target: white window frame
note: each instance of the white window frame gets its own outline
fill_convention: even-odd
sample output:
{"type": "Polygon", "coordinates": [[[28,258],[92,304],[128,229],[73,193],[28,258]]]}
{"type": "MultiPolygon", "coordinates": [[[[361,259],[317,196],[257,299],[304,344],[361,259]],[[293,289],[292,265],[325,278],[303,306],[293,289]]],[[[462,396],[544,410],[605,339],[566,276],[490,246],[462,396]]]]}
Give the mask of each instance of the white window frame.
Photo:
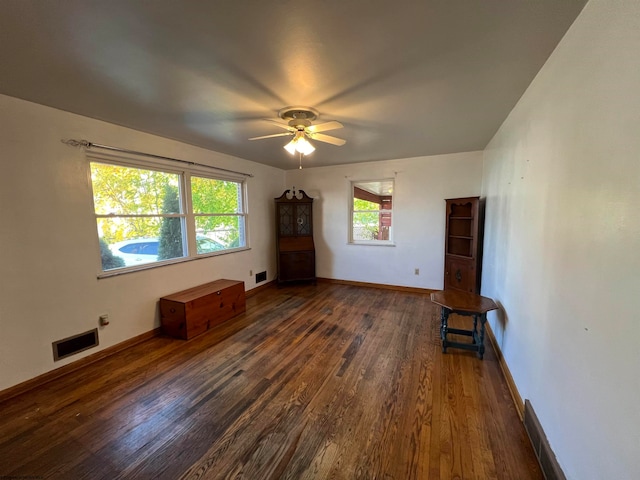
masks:
{"type": "Polygon", "coordinates": [[[393,212],[395,201],[395,178],[379,178],[377,179],[350,180],[349,185],[349,214],[348,237],[348,244],[353,245],[388,246],[395,246],[394,237],[394,229],[395,217],[393,212]],[[391,182],[391,194],[392,200],[391,205],[391,209],[383,209],[372,211],[379,214],[388,213],[391,215],[391,224],[389,228],[389,240],[360,240],[354,239],[354,214],[360,212],[366,212],[354,210],[355,187],[362,184],[371,183],[386,183],[391,182]]]}
{"type": "Polygon", "coordinates": [[[181,214],[115,215],[125,217],[178,217],[183,219],[182,228],[183,243],[186,247],[185,256],[176,258],[107,270],[102,270],[102,263],[99,254],[97,259],[98,271],[98,278],[102,278],[179,263],[233,253],[250,249],[249,243],[247,183],[246,177],[229,174],[222,174],[196,165],[177,168],[174,164],[160,160],[141,159],[117,155],[87,152],[87,164],[88,180],[91,193],[91,200],[96,226],[99,218],[109,218],[113,215],[95,214],[93,183],[91,177],[91,163],[98,163],[124,167],[152,170],[179,175],[179,197],[181,208],[181,214]],[[234,182],[240,184],[240,212],[232,215],[242,218],[240,228],[244,230],[244,245],[234,248],[199,254],[197,253],[195,219],[197,215],[193,213],[191,199],[191,176],[234,182]]]}
{"type": "Polygon", "coordinates": [[[200,169],[193,169],[185,174],[184,180],[187,185],[188,197],[186,194],[187,210],[187,231],[194,232],[188,240],[190,249],[197,257],[212,256],[248,249],[248,237],[246,205],[247,205],[246,184],[246,178],[235,177],[231,177],[223,175],[217,175],[209,171],[203,171],[200,169]],[[239,201],[239,212],[233,213],[194,213],[192,206],[191,183],[191,177],[205,178],[213,180],[226,181],[234,182],[239,184],[241,191],[239,201]],[[214,252],[197,254],[196,239],[197,235],[195,218],[200,216],[231,216],[240,218],[239,230],[241,230],[244,241],[244,245],[235,248],[214,252]]]}

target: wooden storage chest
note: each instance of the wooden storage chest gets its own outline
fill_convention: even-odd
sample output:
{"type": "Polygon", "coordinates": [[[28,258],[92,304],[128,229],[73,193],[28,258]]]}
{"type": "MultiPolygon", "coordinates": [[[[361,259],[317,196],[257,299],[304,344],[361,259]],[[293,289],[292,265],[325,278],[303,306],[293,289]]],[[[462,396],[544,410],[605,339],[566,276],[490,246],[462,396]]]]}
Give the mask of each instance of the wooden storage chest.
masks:
{"type": "Polygon", "coordinates": [[[244,282],[240,281],[221,279],[160,298],[161,325],[164,333],[173,337],[184,339],[190,339],[205,332],[209,329],[230,319],[246,310],[244,282]]]}

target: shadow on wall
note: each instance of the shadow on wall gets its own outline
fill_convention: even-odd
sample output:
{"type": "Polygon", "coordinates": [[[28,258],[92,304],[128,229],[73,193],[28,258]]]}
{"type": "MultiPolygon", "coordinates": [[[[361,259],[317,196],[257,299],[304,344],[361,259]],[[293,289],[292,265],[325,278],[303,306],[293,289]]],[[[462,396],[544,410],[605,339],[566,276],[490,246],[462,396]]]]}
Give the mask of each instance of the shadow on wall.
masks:
{"type": "Polygon", "coordinates": [[[504,333],[509,322],[509,319],[506,310],[501,302],[496,300],[495,302],[498,306],[498,308],[495,312],[496,322],[495,327],[493,331],[496,341],[500,349],[503,350],[503,345],[504,333]]]}
{"type": "Polygon", "coordinates": [[[316,256],[316,276],[320,276],[328,278],[334,278],[333,274],[334,270],[334,256],[325,237],[325,229],[322,228],[324,215],[323,210],[323,201],[319,191],[315,190],[305,192],[314,199],[313,204],[313,233],[316,256]],[[318,252],[320,253],[322,264],[320,264],[318,252]],[[320,268],[321,272],[318,271],[320,268]]]}

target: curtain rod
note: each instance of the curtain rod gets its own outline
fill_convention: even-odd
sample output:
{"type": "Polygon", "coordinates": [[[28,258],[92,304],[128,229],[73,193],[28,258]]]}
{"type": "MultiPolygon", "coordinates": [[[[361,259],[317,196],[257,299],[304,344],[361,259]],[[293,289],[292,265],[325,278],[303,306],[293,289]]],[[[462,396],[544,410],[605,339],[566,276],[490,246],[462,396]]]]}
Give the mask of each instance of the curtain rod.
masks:
{"type": "Polygon", "coordinates": [[[76,140],[72,139],[66,140],[62,139],[61,142],[72,147],[83,147],[88,149],[95,148],[119,152],[124,153],[140,155],[153,158],[177,162],[193,166],[208,168],[249,177],[253,177],[255,175],[232,170],[184,160],[153,154],[111,146],[98,144],[83,140],[76,140]]]}

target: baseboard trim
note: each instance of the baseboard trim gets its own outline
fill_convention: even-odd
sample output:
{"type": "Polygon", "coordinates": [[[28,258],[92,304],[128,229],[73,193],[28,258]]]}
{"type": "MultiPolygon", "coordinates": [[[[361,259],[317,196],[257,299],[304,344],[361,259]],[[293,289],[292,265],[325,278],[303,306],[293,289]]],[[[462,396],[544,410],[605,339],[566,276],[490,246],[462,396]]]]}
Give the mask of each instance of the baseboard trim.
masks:
{"type": "Polygon", "coordinates": [[[245,292],[245,297],[247,298],[252,296],[276,284],[278,280],[274,279],[264,284],[254,288],[245,292]]]}
{"type": "Polygon", "coordinates": [[[524,417],[525,405],[519,392],[512,376],[493,332],[488,322],[486,324],[486,332],[497,358],[511,395],[513,401],[516,407],[517,412],[522,422],[524,422],[524,417]]]}
{"type": "Polygon", "coordinates": [[[124,350],[161,334],[161,328],[159,327],[152,330],[136,336],[100,351],[48,372],[8,388],[4,390],[0,391],[0,402],[2,402],[31,390],[42,386],[51,381],[78,370],[88,365],[120,352],[124,350]]]}
{"type": "MultiPolygon", "coordinates": [[[[39,387],[51,381],[78,370],[88,365],[120,352],[135,345],[162,334],[162,329],[159,327],[124,341],[88,356],[13,386],[1,391],[0,392],[0,403],[26,392],[39,387]]],[[[245,293],[246,297],[252,296],[263,290],[268,288],[275,284],[277,280],[273,280],[253,289],[249,290],[245,293]]]]}
{"type": "Polygon", "coordinates": [[[439,291],[434,289],[428,289],[416,287],[411,287],[383,284],[364,282],[360,282],[345,280],[325,278],[318,277],[317,280],[319,282],[354,286],[370,288],[374,288],[391,290],[414,293],[428,294],[439,291]]]}

